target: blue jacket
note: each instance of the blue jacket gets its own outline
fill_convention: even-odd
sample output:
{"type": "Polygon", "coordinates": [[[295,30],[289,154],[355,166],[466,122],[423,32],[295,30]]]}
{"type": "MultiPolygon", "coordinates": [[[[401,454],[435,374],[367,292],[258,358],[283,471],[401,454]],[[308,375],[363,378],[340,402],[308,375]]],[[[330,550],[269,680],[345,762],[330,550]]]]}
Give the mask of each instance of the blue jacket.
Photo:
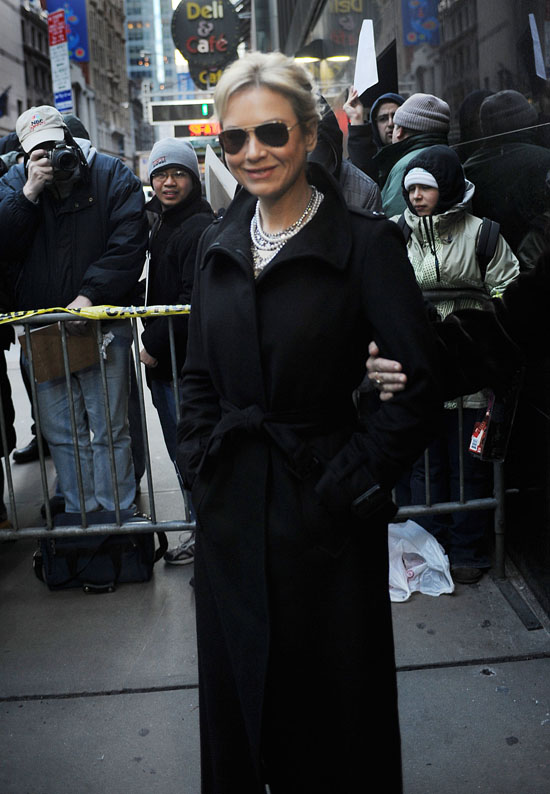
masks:
{"type": "Polygon", "coordinates": [[[89,298],[94,305],[109,304],[124,304],[131,300],[143,266],[148,233],[141,182],[119,159],[96,152],[87,142],[78,140],[88,156],[88,181],[82,179],[76,183],[69,197],[59,200],[46,188],[35,204],[27,199],[22,191],[26,181],[24,165],[16,165],[0,181],[0,238],[2,242],[2,259],[14,267],[16,304],[15,309],[33,309],[65,306],[80,294],[89,298]]]}

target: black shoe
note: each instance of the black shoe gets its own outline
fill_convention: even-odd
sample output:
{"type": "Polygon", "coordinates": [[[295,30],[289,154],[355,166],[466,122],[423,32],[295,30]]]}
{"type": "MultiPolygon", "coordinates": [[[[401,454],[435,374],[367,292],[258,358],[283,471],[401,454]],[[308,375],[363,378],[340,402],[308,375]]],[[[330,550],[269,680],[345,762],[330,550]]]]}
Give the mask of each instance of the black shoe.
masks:
{"type": "MultiPolygon", "coordinates": [[[[55,495],[49,500],[50,510],[53,519],[57,514],[65,512],[65,501],[63,497],[59,495],[55,495]]],[[[40,512],[43,519],[46,519],[46,508],[44,503],[41,507],[40,512]]]]}
{"type": "MultiPolygon", "coordinates": [[[[15,450],[13,454],[13,461],[17,464],[23,464],[35,461],[39,459],[39,455],[38,444],[36,436],[33,437],[30,442],[25,447],[15,450]]],[[[49,456],[50,454],[47,443],[44,439],[43,442],[44,452],[45,456],[49,456]]]]}
{"type": "Polygon", "coordinates": [[[454,581],[461,584],[475,584],[481,579],[486,569],[475,568],[477,567],[457,566],[451,566],[451,574],[454,581]]]}

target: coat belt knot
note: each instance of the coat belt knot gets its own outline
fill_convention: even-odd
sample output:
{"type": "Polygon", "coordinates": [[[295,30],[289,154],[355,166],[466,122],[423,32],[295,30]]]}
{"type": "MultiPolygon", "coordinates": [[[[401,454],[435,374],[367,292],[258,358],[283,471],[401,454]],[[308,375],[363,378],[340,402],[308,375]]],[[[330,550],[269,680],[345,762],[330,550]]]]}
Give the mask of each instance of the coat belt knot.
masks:
{"type": "Polygon", "coordinates": [[[313,448],[300,437],[300,433],[305,433],[310,437],[317,430],[326,432],[327,422],[330,416],[334,422],[336,414],[333,407],[328,411],[313,411],[306,417],[305,412],[266,412],[256,404],[240,408],[223,399],[221,402],[222,416],[212,433],[206,451],[206,456],[215,457],[219,452],[223,438],[230,432],[238,431],[261,435],[271,441],[285,456],[289,469],[301,480],[315,473],[320,474],[323,467],[313,448]]]}

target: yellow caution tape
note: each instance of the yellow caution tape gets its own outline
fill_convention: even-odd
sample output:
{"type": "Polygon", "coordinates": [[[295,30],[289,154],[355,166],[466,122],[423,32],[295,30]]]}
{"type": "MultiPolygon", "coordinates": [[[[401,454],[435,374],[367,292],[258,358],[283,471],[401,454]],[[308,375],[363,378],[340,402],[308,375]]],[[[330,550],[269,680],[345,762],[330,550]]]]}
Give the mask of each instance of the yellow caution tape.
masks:
{"type": "Polygon", "coordinates": [[[105,305],[69,309],[64,307],[10,312],[0,314],[0,324],[18,322],[31,317],[62,312],[80,318],[98,320],[105,320],[136,318],[142,318],[171,315],[182,315],[189,314],[191,308],[189,304],[176,304],[172,305],[130,306],[126,307],[105,305]]]}

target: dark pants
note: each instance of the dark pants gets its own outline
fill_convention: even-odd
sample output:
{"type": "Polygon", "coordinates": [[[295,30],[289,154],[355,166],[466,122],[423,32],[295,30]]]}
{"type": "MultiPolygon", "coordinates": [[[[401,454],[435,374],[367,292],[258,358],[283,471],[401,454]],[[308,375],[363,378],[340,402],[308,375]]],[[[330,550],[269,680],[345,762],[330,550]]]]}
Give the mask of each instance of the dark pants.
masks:
{"type": "MultiPolygon", "coordinates": [[[[437,539],[445,549],[451,564],[457,566],[485,568],[490,566],[487,550],[487,542],[491,524],[492,511],[483,510],[472,512],[468,511],[421,517],[415,519],[437,539]]],[[[458,410],[444,410],[438,435],[429,447],[430,503],[458,501],[460,497],[458,410]]],[[[463,417],[462,447],[464,454],[464,500],[490,497],[492,486],[492,464],[476,460],[468,450],[474,423],[478,417],[479,410],[464,408],[463,417]]],[[[411,504],[426,504],[424,455],[413,466],[410,480],[411,504]]]]}
{"type": "Polygon", "coordinates": [[[23,365],[23,352],[21,349],[20,356],[20,367],[22,378],[26,392],[27,393],[31,409],[32,424],[31,427],[31,433],[34,437],[36,434],[36,430],[34,412],[34,408],[32,400],[32,393],[30,379],[27,367],[23,365]]]}

